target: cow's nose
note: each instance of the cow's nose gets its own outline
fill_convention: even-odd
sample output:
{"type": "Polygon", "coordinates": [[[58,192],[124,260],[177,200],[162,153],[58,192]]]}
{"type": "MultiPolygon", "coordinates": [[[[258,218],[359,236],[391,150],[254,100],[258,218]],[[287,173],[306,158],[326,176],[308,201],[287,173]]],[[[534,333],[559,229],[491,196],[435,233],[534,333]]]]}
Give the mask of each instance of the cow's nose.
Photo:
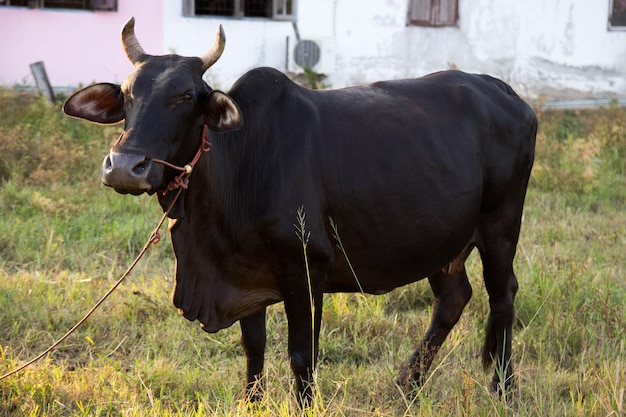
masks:
{"type": "Polygon", "coordinates": [[[102,180],[105,185],[110,186],[120,192],[136,194],[151,190],[151,186],[148,180],[151,162],[142,155],[137,154],[121,153],[111,151],[103,161],[102,176],[102,180]]]}

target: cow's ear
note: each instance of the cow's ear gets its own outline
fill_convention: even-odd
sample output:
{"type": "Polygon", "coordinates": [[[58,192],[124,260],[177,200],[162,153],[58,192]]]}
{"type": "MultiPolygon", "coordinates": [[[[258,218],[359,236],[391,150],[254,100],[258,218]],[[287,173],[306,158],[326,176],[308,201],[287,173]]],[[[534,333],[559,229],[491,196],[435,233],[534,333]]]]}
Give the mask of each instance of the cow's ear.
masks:
{"type": "Polygon", "coordinates": [[[101,83],[89,86],[76,92],[69,97],[64,104],[63,111],[70,116],[85,119],[92,122],[107,124],[117,123],[125,118],[123,110],[123,96],[119,85],[107,83],[101,83]]]}
{"type": "Polygon", "coordinates": [[[223,132],[240,129],[243,123],[243,119],[239,107],[231,97],[221,91],[213,90],[208,95],[204,110],[208,126],[212,131],[223,132]]]}

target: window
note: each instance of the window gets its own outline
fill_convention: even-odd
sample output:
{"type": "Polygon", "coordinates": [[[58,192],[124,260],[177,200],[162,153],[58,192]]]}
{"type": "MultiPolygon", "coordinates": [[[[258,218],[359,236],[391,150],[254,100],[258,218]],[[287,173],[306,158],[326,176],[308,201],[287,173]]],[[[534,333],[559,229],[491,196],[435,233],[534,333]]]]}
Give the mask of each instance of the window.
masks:
{"type": "Polygon", "coordinates": [[[31,2],[28,0],[0,0],[0,6],[28,6],[31,2]]]}
{"type": "Polygon", "coordinates": [[[609,28],[615,30],[626,30],[626,0],[611,0],[610,3],[609,28]]]}
{"type": "Polygon", "coordinates": [[[107,11],[117,11],[117,0],[0,0],[0,6],[26,6],[30,8],[44,8],[67,9],[92,10],[107,11]]]}
{"type": "Polygon", "coordinates": [[[447,26],[456,26],[458,19],[458,0],[409,0],[409,4],[407,20],[407,25],[426,26],[436,27],[447,26]]]}
{"type": "Polygon", "coordinates": [[[292,20],[295,15],[295,0],[185,0],[183,14],[186,16],[201,16],[205,15],[216,16],[229,16],[238,18],[249,17],[271,18],[277,20],[292,20]]]}
{"type": "Polygon", "coordinates": [[[43,0],[43,5],[40,7],[51,8],[77,9],[88,9],[87,1],[85,0],[43,0]]]}

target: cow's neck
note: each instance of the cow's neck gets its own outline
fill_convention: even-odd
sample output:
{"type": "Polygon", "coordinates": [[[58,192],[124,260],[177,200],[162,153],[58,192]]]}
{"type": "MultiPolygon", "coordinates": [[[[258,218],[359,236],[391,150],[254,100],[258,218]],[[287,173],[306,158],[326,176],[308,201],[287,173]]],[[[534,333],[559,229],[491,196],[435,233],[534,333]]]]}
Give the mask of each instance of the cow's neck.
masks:
{"type": "MultiPolygon", "coordinates": [[[[258,220],[260,213],[266,210],[267,206],[263,200],[266,179],[264,172],[267,168],[277,164],[270,157],[259,158],[255,150],[262,146],[266,139],[261,133],[247,131],[245,128],[237,132],[222,134],[210,133],[209,140],[212,144],[210,152],[202,154],[189,178],[188,188],[182,192],[170,217],[178,223],[186,223],[189,228],[188,233],[193,234],[204,249],[209,249],[216,255],[226,255],[238,249],[250,235],[251,219],[258,220]]],[[[175,195],[176,191],[158,197],[164,212],[175,195]]]]}
{"type": "Polygon", "coordinates": [[[215,138],[211,152],[202,156],[189,180],[189,186],[181,195],[183,211],[182,216],[169,224],[173,247],[176,257],[176,286],[174,302],[188,319],[199,319],[210,332],[229,326],[232,322],[248,315],[269,304],[280,301],[281,297],[270,276],[271,272],[264,264],[264,254],[251,250],[258,237],[250,227],[249,212],[258,203],[251,200],[253,192],[251,188],[258,186],[254,175],[250,175],[248,166],[243,165],[240,144],[233,138],[227,139],[215,138]],[[264,283],[250,291],[249,280],[264,283]]]}

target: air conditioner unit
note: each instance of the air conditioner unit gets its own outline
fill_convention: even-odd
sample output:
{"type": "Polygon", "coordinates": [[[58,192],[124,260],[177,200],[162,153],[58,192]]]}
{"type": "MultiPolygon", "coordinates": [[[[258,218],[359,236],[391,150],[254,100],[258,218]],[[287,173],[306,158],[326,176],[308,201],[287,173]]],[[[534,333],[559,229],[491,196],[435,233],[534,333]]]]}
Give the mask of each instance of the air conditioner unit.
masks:
{"type": "Polygon", "coordinates": [[[325,38],[312,38],[302,37],[299,41],[294,35],[287,37],[287,71],[295,73],[304,73],[304,66],[322,74],[329,74],[335,72],[335,43],[334,38],[329,37],[325,38]]]}

